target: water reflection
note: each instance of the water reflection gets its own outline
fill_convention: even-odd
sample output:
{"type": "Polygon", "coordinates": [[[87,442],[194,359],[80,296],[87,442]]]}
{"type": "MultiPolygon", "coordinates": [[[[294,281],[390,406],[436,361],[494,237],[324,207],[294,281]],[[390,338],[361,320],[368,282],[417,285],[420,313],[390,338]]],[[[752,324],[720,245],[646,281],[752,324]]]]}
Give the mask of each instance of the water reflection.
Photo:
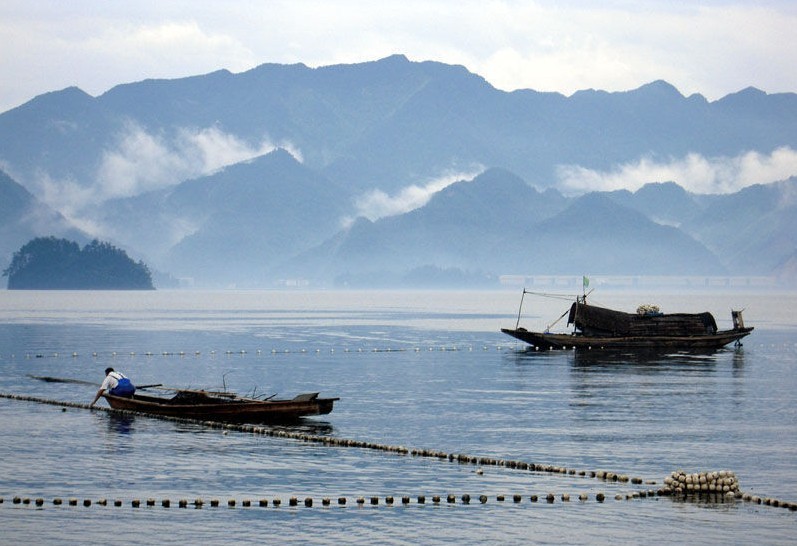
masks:
{"type": "Polygon", "coordinates": [[[711,494],[707,495],[672,496],[670,498],[675,505],[689,505],[711,510],[723,510],[721,511],[735,510],[739,508],[739,501],[734,497],[729,498],[722,494],[711,494]]]}
{"type": "MultiPolygon", "coordinates": [[[[627,349],[607,350],[559,350],[539,351],[531,349],[507,353],[516,365],[523,366],[567,362],[574,371],[587,373],[591,371],[646,372],[669,368],[673,366],[688,366],[704,369],[715,365],[723,355],[729,354],[730,350],[699,350],[675,351],[671,349],[663,350],[631,350],[627,349]]],[[[736,369],[743,367],[744,359],[742,349],[733,349],[733,364],[736,369]]]]}
{"type": "Polygon", "coordinates": [[[129,435],[134,431],[135,415],[110,413],[107,423],[109,432],[125,435],[129,435]]]}
{"type": "MultiPolygon", "coordinates": [[[[300,419],[295,422],[288,424],[283,423],[278,425],[268,424],[256,424],[255,426],[262,427],[266,430],[277,432],[282,431],[293,433],[305,433],[311,435],[332,435],[334,432],[334,428],[330,422],[307,419],[300,419]]],[[[214,429],[201,422],[186,421],[171,421],[173,427],[172,431],[181,434],[193,434],[209,432],[213,431],[214,429]]],[[[132,432],[133,416],[129,416],[130,422],[126,431],[124,425],[120,423],[118,432],[125,433],[132,432]]],[[[112,418],[121,419],[124,416],[117,416],[113,415],[112,418]]],[[[152,417],[148,419],[161,420],[156,417],[152,417]]]]}
{"type": "Polygon", "coordinates": [[[560,350],[536,350],[530,347],[516,350],[511,350],[506,353],[507,357],[512,360],[515,364],[520,366],[529,365],[558,362],[569,355],[574,351],[560,350]]]}
{"type": "Polygon", "coordinates": [[[305,433],[311,435],[323,436],[324,435],[332,435],[334,432],[334,427],[330,422],[310,420],[311,419],[303,419],[290,425],[274,425],[267,427],[271,430],[278,431],[284,431],[294,433],[305,433]]]}
{"type": "MultiPolygon", "coordinates": [[[[334,432],[334,428],[331,423],[324,421],[317,421],[309,419],[300,419],[289,424],[283,423],[278,425],[272,424],[255,424],[255,426],[261,427],[266,430],[276,432],[283,431],[293,433],[305,433],[309,435],[332,435],[334,432]]],[[[174,422],[175,432],[182,433],[190,433],[205,432],[214,430],[201,423],[187,422],[174,422]]]]}
{"type": "Polygon", "coordinates": [[[732,371],[734,377],[741,377],[742,373],[744,369],[745,358],[744,351],[743,347],[739,347],[734,349],[733,353],[732,362],[732,371]]]}
{"type": "Polygon", "coordinates": [[[580,351],[571,351],[571,363],[574,369],[587,372],[593,369],[617,369],[617,371],[641,371],[648,372],[679,365],[705,367],[714,365],[717,361],[718,352],[714,350],[706,351],[675,351],[671,350],[648,350],[624,351],[620,350],[580,351]]]}

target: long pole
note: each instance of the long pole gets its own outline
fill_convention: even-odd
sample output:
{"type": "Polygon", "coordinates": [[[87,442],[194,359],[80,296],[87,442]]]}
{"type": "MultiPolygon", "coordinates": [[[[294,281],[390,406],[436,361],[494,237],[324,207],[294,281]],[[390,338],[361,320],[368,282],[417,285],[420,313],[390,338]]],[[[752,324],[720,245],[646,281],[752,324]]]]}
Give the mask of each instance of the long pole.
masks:
{"type": "Polygon", "coordinates": [[[518,313],[518,316],[515,329],[517,330],[519,326],[519,323],[522,311],[523,300],[526,293],[526,291],[525,286],[522,293],[522,295],[518,313]]]}

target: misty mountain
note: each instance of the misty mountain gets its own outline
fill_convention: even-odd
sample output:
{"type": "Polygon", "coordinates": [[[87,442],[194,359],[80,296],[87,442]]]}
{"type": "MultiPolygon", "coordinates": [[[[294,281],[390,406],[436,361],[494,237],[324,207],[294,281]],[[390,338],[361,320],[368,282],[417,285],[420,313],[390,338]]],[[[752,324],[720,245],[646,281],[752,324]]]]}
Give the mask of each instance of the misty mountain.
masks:
{"type": "Polygon", "coordinates": [[[728,272],[718,258],[703,245],[679,229],[657,223],[638,211],[620,205],[609,196],[599,193],[591,193],[575,199],[569,207],[554,217],[541,223],[529,230],[526,239],[533,242],[537,261],[535,269],[563,274],[567,271],[575,271],[578,267],[585,268],[593,274],[609,274],[613,272],[626,271],[638,275],[670,275],[675,268],[690,275],[721,275],[728,272]]]}
{"type": "Polygon", "coordinates": [[[692,219],[703,211],[703,207],[699,202],[699,198],[673,182],[653,182],[645,185],[635,192],[624,190],[615,191],[608,194],[611,198],[619,204],[637,210],[655,222],[660,224],[678,226],[692,219]]]}
{"type": "Polygon", "coordinates": [[[228,167],[208,176],[183,182],[173,188],[151,192],[129,199],[116,200],[101,208],[99,222],[117,227],[114,237],[138,248],[148,248],[154,263],[178,277],[190,277],[207,282],[210,278],[223,283],[263,284],[265,272],[291,256],[318,244],[341,228],[344,216],[349,210],[346,190],[303,166],[284,150],[277,150],[264,156],[228,167]],[[119,221],[120,217],[131,221],[119,221]]]}
{"type": "Polygon", "coordinates": [[[177,153],[185,133],[213,129],[255,147],[265,139],[276,145],[298,148],[306,165],[356,192],[374,187],[388,192],[448,170],[476,165],[506,168],[538,188],[554,186],[560,165],[579,165],[585,168],[604,169],[643,157],[681,157],[688,153],[733,156],[752,150],[768,153],[780,146],[797,147],[797,94],[766,94],[750,88],[711,103],[699,95],[684,97],[672,86],[660,80],[628,92],[580,91],[571,96],[527,90],[504,93],[462,67],[433,62],[412,62],[399,54],[379,61],[312,68],[301,65],[266,64],[236,75],[226,71],[172,80],[152,80],[120,85],[95,98],[73,88],[46,94],[0,115],[0,159],[17,181],[31,189],[44,172],[53,181],[71,180],[82,187],[100,183],[107,173],[97,171],[111,151],[124,144],[131,131],[138,130],[177,153]]]}
{"type": "Polygon", "coordinates": [[[289,265],[310,278],[319,273],[328,278],[355,276],[376,280],[379,275],[397,275],[423,266],[434,266],[439,268],[489,272],[501,271],[505,263],[501,247],[512,234],[518,233],[530,223],[549,216],[559,207],[563,207],[565,200],[558,192],[540,193],[515,175],[502,169],[491,169],[469,181],[464,180],[453,184],[435,194],[426,205],[401,215],[391,216],[372,222],[362,218],[349,228],[316,249],[299,257],[289,265]]]}
{"type": "Polygon", "coordinates": [[[76,88],[48,93],[0,115],[0,164],[11,177],[0,177],[0,250],[8,256],[30,237],[51,235],[87,240],[67,231],[80,227],[144,260],[154,268],[207,285],[271,286],[280,279],[308,278],[316,282],[423,278],[474,280],[505,274],[714,274],[787,275],[796,271],[794,180],[752,187],[730,195],[694,195],[674,182],[651,180],[639,189],[572,196],[563,185],[562,172],[611,171],[638,161],[668,161],[694,154],[707,159],[797,148],[797,94],[769,94],[750,88],[712,102],[697,94],[687,97],[662,80],[623,93],[584,90],[569,96],[525,90],[504,93],[461,66],[412,61],[397,55],[373,62],[322,67],[267,64],[236,75],[227,71],[171,80],[150,80],[120,85],[95,98],[76,88]],[[407,192],[434,193],[428,200],[377,211],[367,208],[380,200],[400,205],[407,192]],[[447,186],[436,181],[458,172],[459,181],[447,186]]]}
{"type": "Polygon", "coordinates": [[[13,178],[32,192],[41,191],[42,187],[38,182],[41,177],[64,183],[69,182],[85,187],[93,184],[97,175],[96,170],[103,153],[113,142],[124,126],[124,119],[114,112],[106,109],[100,100],[75,87],[43,94],[20,106],[0,115],[0,163],[13,178]]]}
{"type": "Polygon", "coordinates": [[[5,173],[0,170],[0,270],[4,269],[11,260],[12,256],[20,247],[31,239],[40,236],[53,234],[72,238],[86,242],[88,237],[70,224],[63,216],[41,203],[23,187],[5,173]]]}
{"type": "MultiPolygon", "coordinates": [[[[372,222],[362,219],[318,248],[296,259],[291,268],[313,279],[314,273],[348,282],[352,279],[368,284],[379,284],[382,278],[393,279],[425,266],[495,277],[503,274],[525,274],[532,270],[564,275],[587,270],[594,274],[610,274],[622,271],[638,275],[667,275],[677,268],[682,274],[717,275],[727,273],[727,268],[705,246],[677,228],[656,223],[635,209],[618,204],[609,194],[595,193],[572,199],[552,190],[541,193],[508,171],[493,168],[470,181],[460,181],[437,193],[425,206],[408,213],[372,222]]],[[[641,191],[643,198],[650,190],[641,191]]]]}
{"type": "Polygon", "coordinates": [[[729,268],[742,274],[758,274],[779,270],[797,251],[797,177],[773,184],[751,186],[733,194],[706,196],[702,199],[704,211],[681,227],[693,234],[717,255],[722,257],[729,268]]]}

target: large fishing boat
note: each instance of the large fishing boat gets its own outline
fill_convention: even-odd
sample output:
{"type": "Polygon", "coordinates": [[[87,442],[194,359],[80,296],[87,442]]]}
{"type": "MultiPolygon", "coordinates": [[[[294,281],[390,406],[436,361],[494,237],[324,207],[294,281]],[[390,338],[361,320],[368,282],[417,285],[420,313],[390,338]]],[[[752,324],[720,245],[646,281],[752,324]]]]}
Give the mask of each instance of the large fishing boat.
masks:
{"type": "MultiPolygon", "coordinates": [[[[568,326],[573,326],[572,333],[551,333],[548,328],[542,332],[533,332],[519,326],[523,298],[515,328],[501,328],[502,332],[540,349],[691,349],[712,350],[721,348],[731,343],[741,344],[741,339],[751,333],[754,327],[745,327],[741,311],[732,310],[733,329],[719,330],[712,314],[708,312],[691,314],[687,313],[662,313],[656,305],[641,305],[634,314],[587,304],[587,293],[578,297],[559,319],[568,314],[568,326]]],[[[523,295],[530,293],[524,289],[523,295]]]]}

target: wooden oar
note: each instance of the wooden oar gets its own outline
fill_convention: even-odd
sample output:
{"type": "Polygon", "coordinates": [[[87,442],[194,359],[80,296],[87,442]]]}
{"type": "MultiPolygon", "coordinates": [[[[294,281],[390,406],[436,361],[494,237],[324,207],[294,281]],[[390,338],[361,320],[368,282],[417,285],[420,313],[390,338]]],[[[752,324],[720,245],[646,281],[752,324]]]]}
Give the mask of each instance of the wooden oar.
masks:
{"type": "MultiPolygon", "coordinates": [[[[99,386],[98,383],[81,380],[77,379],[67,378],[60,378],[48,376],[36,376],[28,374],[28,377],[46,382],[67,383],[87,385],[94,386],[99,386]]],[[[137,385],[136,388],[139,389],[144,389],[149,388],[160,387],[163,385],[159,383],[160,384],[137,385]]]]}
{"type": "MultiPolygon", "coordinates": [[[[165,387],[161,383],[157,384],[135,385],[136,389],[145,389],[150,388],[176,392],[196,393],[233,399],[239,399],[243,398],[234,393],[214,391],[190,389],[183,389],[172,387],[165,387]]],[[[28,377],[46,382],[78,384],[99,387],[100,384],[93,382],[78,379],[66,378],[61,378],[49,376],[37,376],[28,374],[28,377]]],[[[262,400],[265,401],[273,399],[278,394],[276,393],[262,400]]]]}
{"type": "Polygon", "coordinates": [[[28,374],[28,377],[46,382],[67,383],[79,384],[95,386],[99,386],[99,383],[91,382],[77,379],[65,378],[61,378],[46,376],[36,376],[28,374]]]}

